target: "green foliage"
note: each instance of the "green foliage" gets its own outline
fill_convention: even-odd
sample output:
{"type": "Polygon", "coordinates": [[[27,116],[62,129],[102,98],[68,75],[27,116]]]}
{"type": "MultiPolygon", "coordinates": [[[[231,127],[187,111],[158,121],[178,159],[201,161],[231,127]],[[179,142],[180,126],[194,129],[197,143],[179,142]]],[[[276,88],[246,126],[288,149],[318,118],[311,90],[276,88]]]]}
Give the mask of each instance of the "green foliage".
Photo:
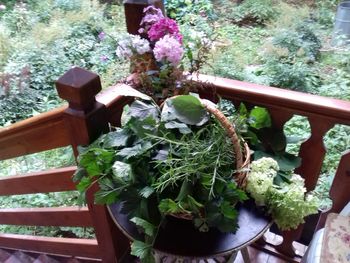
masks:
{"type": "MultiPolygon", "coordinates": [[[[1,116],[0,126],[12,122],[28,117],[37,112],[48,110],[62,103],[58,98],[53,83],[72,66],[79,66],[109,77],[103,82],[109,85],[115,82],[116,78],[124,74],[126,67],[120,66],[120,62],[116,60],[114,52],[115,43],[107,40],[102,42],[97,35],[104,30],[116,31],[114,26],[110,25],[110,21],[103,15],[106,9],[95,1],[88,2],[80,0],[69,1],[61,0],[53,1],[29,1],[17,5],[0,18],[0,45],[1,55],[0,72],[10,77],[11,86],[0,86],[0,97],[4,93],[10,94],[6,100],[2,100],[2,105],[8,112],[6,116],[1,116]],[[16,80],[27,76],[27,81],[20,86],[16,86],[16,80]],[[22,109],[15,111],[12,102],[17,103],[22,109]],[[112,69],[119,72],[110,77],[112,69]],[[23,76],[23,69],[27,69],[26,76],[23,76]],[[18,100],[15,96],[21,96],[22,100],[18,100]]],[[[113,8],[114,12],[121,12],[120,8],[113,8]]]]}
{"type": "Polygon", "coordinates": [[[230,15],[231,19],[236,23],[240,25],[250,25],[259,24],[261,25],[266,23],[270,20],[274,19],[276,16],[276,9],[274,5],[272,0],[245,0],[240,4],[233,9],[230,15]]]}
{"type": "Polygon", "coordinates": [[[170,17],[177,20],[177,21],[182,22],[191,20],[197,16],[195,15],[207,16],[211,16],[212,14],[212,1],[208,0],[167,0],[165,5],[167,14],[170,17]]]}
{"type": "Polygon", "coordinates": [[[319,81],[314,70],[310,65],[312,63],[319,59],[320,55],[321,42],[308,24],[304,23],[298,25],[295,30],[283,30],[274,36],[271,42],[271,46],[267,45],[266,50],[266,63],[264,66],[263,70],[270,80],[269,84],[273,86],[306,92],[310,91],[315,84],[318,85],[319,81]]]}
{"type": "MultiPolygon", "coordinates": [[[[136,100],[130,105],[124,126],[101,137],[95,142],[86,148],[82,148],[79,157],[79,168],[75,174],[74,179],[79,181],[78,190],[83,193],[94,183],[99,183],[100,189],[95,196],[95,202],[107,204],[118,202],[123,202],[123,210],[145,235],[145,240],[134,242],[132,246],[132,254],[140,257],[146,262],[151,259],[151,250],[158,229],[166,215],[176,213],[184,213],[193,217],[193,222],[201,231],[208,231],[209,227],[215,227],[224,232],[234,232],[237,228],[237,212],[235,208],[236,204],[247,199],[245,193],[238,188],[232,176],[235,168],[235,162],[232,144],[221,124],[215,119],[209,117],[200,100],[196,97],[189,95],[182,95],[165,101],[162,112],[151,100],[136,100]]],[[[255,111],[256,121],[261,127],[267,120],[255,111]]],[[[129,90],[130,94],[142,97],[137,91],[129,90]]]]}

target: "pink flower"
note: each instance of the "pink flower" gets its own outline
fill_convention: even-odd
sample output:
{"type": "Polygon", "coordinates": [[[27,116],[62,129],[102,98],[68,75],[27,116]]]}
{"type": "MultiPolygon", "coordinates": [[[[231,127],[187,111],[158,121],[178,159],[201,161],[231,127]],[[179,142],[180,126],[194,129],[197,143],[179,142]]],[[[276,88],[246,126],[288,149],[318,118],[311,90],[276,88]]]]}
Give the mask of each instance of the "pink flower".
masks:
{"type": "Polygon", "coordinates": [[[143,9],[144,14],[145,14],[142,20],[141,21],[140,25],[146,27],[147,29],[153,24],[157,22],[162,18],[164,17],[162,12],[160,9],[156,8],[153,6],[149,6],[143,9]]]}
{"type": "Polygon", "coordinates": [[[167,35],[171,35],[172,36],[178,40],[178,42],[182,43],[182,36],[179,31],[179,28],[177,24],[173,19],[167,18],[161,18],[160,20],[152,25],[148,32],[148,36],[151,41],[156,41],[167,35]]]}
{"type": "Polygon", "coordinates": [[[163,61],[168,62],[174,66],[174,67],[178,65],[180,62],[183,55],[184,51],[180,43],[175,37],[167,35],[165,35],[165,36],[158,41],[157,41],[153,50],[155,58],[159,62],[163,61]]]}

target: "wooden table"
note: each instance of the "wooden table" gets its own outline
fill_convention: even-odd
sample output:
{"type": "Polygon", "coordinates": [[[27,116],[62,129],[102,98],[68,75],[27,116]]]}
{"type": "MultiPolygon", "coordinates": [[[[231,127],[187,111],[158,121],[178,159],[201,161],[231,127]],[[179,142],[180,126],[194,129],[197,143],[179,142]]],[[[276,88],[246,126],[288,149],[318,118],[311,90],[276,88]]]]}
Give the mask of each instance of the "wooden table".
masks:
{"type": "MultiPolygon", "coordinates": [[[[251,202],[247,202],[237,207],[239,212],[238,223],[240,227],[235,234],[229,233],[223,233],[215,229],[211,229],[207,232],[203,233],[195,229],[191,221],[179,219],[172,217],[168,217],[164,227],[160,229],[154,247],[155,251],[159,254],[162,259],[171,258],[181,258],[183,262],[192,262],[192,260],[197,260],[215,258],[225,258],[226,262],[233,262],[236,256],[238,251],[241,251],[245,263],[250,262],[247,246],[259,239],[272,224],[271,220],[251,202]]],[[[128,217],[120,212],[121,204],[112,204],[108,208],[115,223],[125,234],[130,240],[137,239],[142,239],[142,235],[137,231],[135,224],[129,221],[128,217]]],[[[166,259],[161,262],[168,262],[166,259]]]]}

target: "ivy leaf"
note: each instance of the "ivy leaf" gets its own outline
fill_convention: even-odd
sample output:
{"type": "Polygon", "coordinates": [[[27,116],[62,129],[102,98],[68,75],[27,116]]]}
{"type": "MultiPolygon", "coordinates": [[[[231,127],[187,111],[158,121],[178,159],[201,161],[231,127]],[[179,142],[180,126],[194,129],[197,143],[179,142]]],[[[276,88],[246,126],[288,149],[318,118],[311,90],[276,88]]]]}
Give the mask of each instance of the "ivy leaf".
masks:
{"type": "Polygon", "coordinates": [[[189,95],[181,95],[183,96],[178,96],[172,99],[167,102],[171,112],[177,119],[186,124],[193,125],[201,125],[209,119],[208,114],[204,107],[201,103],[199,99],[193,96],[189,95]]]}
{"type": "Polygon", "coordinates": [[[254,159],[257,160],[263,157],[268,157],[272,158],[278,163],[280,170],[286,172],[291,171],[300,166],[301,162],[301,158],[288,153],[284,153],[283,155],[277,155],[269,154],[265,152],[261,151],[255,151],[254,154],[254,159]]]}
{"type": "Polygon", "coordinates": [[[145,103],[141,101],[135,100],[130,106],[128,114],[131,116],[136,118],[142,120],[146,119],[147,117],[151,117],[156,120],[158,119],[159,113],[158,107],[154,105],[145,103]]]}
{"type": "Polygon", "coordinates": [[[137,217],[134,217],[130,220],[138,226],[142,228],[144,230],[145,234],[151,237],[153,237],[156,230],[156,226],[155,226],[149,222],[141,218],[137,217]]]}
{"type": "Polygon", "coordinates": [[[287,142],[286,137],[283,131],[283,130],[278,129],[274,128],[263,128],[258,131],[258,136],[260,140],[268,151],[272,151],[277,154],[280,153],[284,153],[286,148],[287,142]]]}
{"type": "Polygon", "coordinates": [[[254,107],[251,111],[249,115],[250,120],[250,124],[253,128],[258,129],[264,128],[271,127],[271,119],[268,111],[267,110],[267,109],[260,107],[254,107]]]}
{"type": "Polygon", "coordinates": [[[131,245],[131,255],[133,255],[140,258],[141,260],[146,259],[151,255],[152,255],[152,248],[151,244],[147,244],[144,242],[138,240],[134,240],[132,244],[131,245]]]}
{"type": "Polygon", "coordinates": [[[108,148],[117,147],[126,146],[129,136],[126,131],[126,130],[118,128],[117,131],[111,132],[105,135],[104,142],[103,146],[106,148],[108,148]]]}

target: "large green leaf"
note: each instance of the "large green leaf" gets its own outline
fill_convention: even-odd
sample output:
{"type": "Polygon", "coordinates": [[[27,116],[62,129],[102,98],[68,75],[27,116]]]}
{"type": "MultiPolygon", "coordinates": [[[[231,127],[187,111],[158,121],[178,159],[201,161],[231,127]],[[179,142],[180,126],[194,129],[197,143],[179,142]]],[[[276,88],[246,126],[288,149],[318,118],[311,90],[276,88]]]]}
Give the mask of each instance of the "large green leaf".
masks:
{"type": "Polygon", "coordinates": [[[193,96],[189,95],[182,95],[171,99],[167,103],[170,109],[170,113],[174,115],[177,119],[186,124],[193,125],[201,125],[205,123],[208,119],[208,114],[204,107],[201,103],[199,99],[193,96]]]}
{"type": "Polygon", "coordinates": [[[254,107],[250,112],[249,119],[250,117],[250,124],[253,128],[258,129],[269,127],[271,126],[271,119],[268,111],[267,110],[267,109],[260,107],[254,107]]]}
{"type": "Polygon", "coordinates": [[[274,159],[278,163],[280,170],[286,172],[291,171],[300,166],[301,162],[301,158],[288,153],[284,153],[283,155],[277,155],[269,154],[265,152],[261,151],[255,151],[254,154],[254,159],[257,160],[263,157],[269,157],[274,159]]]}
{"type": "Polygon", "coordinates": [[[138,119],[139,119],[143,120],[150,116],[154,119],[157,120],[159,116],[159,111],[158,107],[152,104],[149,104],[141,101],[135,100],[130,106],[128,114],[129,115],[138,119]]]}
{"type": "Polygon", "coordinates": [[[124,148],[117,153],[117,156],[123,157],[126,159],[128,159],[132,157],[138,156],[143,154],[153,147],[152,143],[148,141],[134,145],[133,147],[124,148]]]}
{"type": "Polygon", "coordinates": [[[103,145],[105,148],[109,148],[116,147],[126,146],[129,136],[129,135],[126,130],[118,128],[116,131],[108,133],[104,138],[103,145]]]}
{"type": "Polygon", "coordinates": [[[150,97],[145,94],[138,91],[127,85],[123,85],[120,87],[117,88],[119,89],[114,89],[113,92],[114,92],[113,96],[117,95],[124,96],[136,97],[140,98],[144,100],[152,100],[150,97]]]}
{"type": "Polygon", "coordinates": [[[147,117],[143,120],[142,121],[138,119],[134,118],[131,118],[127,125],[139,138],[143,138],[148,134],[152,134],[156,133],[157,129],[157,123],[155,119],[151,116],[150,116],[148,117],[147,117]]]}

